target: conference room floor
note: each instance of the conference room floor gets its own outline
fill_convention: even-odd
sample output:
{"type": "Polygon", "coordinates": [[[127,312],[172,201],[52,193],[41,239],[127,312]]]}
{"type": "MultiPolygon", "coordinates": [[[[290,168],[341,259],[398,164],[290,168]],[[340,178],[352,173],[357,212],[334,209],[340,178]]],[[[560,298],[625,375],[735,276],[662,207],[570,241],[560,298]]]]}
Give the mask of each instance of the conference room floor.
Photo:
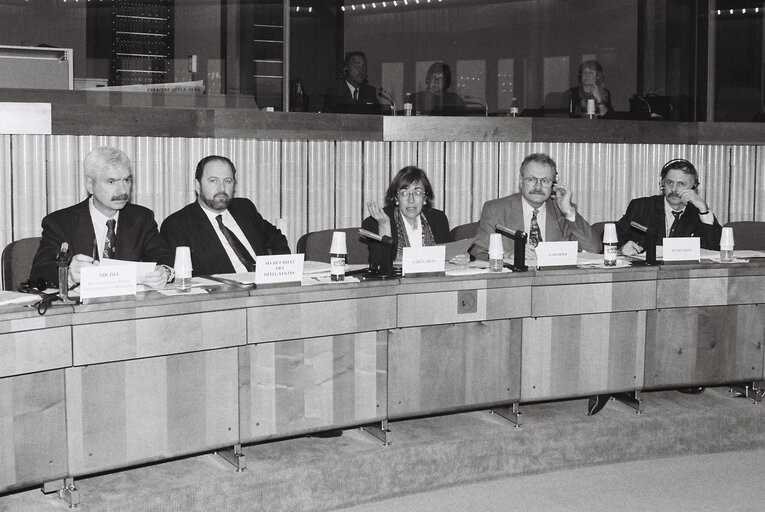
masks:
{"type": "Polygon", "coordinates": [[[765,486],[762,481],[762,462],[765,458],[765,448],[746,452],[731,452],[685,456],[654,460],[645,460],[580,468],[541,474],[517,476],[440,489],[336,510],[340,512],[374,512],[384,510],[403,512],[453,512],[469,510],[487,512],[514,510],[529,512],[545,512],[586,510],[590,512],[635,511],[711,512],[724,510],[728,512],[761,511],[765,505],[765,486]]]}

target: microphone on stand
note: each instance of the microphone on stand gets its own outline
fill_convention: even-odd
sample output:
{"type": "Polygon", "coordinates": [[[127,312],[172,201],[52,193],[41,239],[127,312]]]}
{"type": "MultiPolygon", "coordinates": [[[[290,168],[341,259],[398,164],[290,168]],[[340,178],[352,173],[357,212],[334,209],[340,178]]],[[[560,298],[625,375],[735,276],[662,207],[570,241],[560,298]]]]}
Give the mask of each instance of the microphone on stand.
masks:
{"type": "Polygon", "coordinates": [[[378,278],[383,278],[393,277],[395,274],[393,263],[395,258],[393,238],[387,236],[383,236],[364,229],[359,229],[359,234],[364,237],[378,242],[387,248],[387,258],[378,265],[370,265],[369,271],[378,278]]]}
{"type": "Polygon", "coordinates": [[[526,232],[519,230],[513,230],[501,224],[495,224],[495,231],[514,240],[513,267],[512,265],[511,270],[518,271],[524,271],[528,270],[528,266],[525,263],[525,256],[526,244],[528,236],[526,232]]]}
{"type": "Polygon", "coordinates": [[[388,101],[391,105],[392,115],[396,116],[396,108],[395,101],[393,97],[387,90],[382,87],[380,87],[377,92],[378,96],[388,101]]]}

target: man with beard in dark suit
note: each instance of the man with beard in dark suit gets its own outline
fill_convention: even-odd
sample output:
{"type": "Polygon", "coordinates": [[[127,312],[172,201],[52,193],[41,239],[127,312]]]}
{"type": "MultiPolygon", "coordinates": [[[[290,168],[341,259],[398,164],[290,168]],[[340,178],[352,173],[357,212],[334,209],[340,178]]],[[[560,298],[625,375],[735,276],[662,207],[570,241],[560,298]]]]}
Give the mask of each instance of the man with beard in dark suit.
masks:
{"type": "Polygon", "coordinates": [[[129,203],[133,181],[132,165],[126,154],[117,148],[99,147],[89,153],[83,161],[86,188],[90,196],[81,203],[49,214],[42,221],[42,241],[34,259],[30,276],[31,280],[44,279],[54,284],[58,284],[58,269],[56,259],[63,242],[68,242],[70,254],[74,254],[69,265],[69,282],[79,283],[83,267],[97,265],[100,259],[109,258],[133,261],[157,262],[154,271],[139,277],[138,281],[153,288],[163,288],[172,275],[173,256],[159,234],[153,212],[144,207],[129,203]]]}
{"type": "Polygon", "coordinates": [[[162,223],[161,234],[171,247],[188,246],[191,252],[193,275],[209,275],[213,274],[254,271],[256,255],[290,254],[286,238],[280,230],[263,218],[248,198],[233,198],[236,184],[236,170],[234,164],[226,157],[213,155],[203,158],[197,165],[194,184],[197,200],[171,215],[162,223]]]}

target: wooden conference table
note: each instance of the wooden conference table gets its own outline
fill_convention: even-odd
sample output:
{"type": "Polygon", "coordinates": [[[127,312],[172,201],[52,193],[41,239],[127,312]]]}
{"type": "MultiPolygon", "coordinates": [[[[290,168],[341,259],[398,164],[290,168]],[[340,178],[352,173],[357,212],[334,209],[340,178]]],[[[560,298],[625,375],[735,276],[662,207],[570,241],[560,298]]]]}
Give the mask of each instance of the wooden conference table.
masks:
{"type": "Polygon", "coordinates": [[[412,416],[590,395],[689,386],[763,381],[763,345],[765,341],[765,259],[745,264],[688,264],[613,269],[576,269],[429,278],[248,290],[225,286],[213,288],[209,294],[167,297],[156,292],[140,293],[135,300],[51,308],[43,317],[30,308],[5,306],[0,313],[0,492],[186,455],[328,429],[375,424],[412,416]]]}

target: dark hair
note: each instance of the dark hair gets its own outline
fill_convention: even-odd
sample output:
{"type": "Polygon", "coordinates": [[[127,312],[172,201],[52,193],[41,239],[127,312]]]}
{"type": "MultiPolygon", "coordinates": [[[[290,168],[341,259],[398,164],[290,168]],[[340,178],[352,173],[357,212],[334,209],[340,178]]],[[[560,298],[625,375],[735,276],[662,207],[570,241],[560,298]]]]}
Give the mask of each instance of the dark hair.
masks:
{"type": "Polygon", "coordinates": [[[578,72],[578,82],[581,87],[582,83],[582,75],[585,68],[590,68],[595,70],[597,75],[596,82],[599,86],[603,84],[605,80],[604,70],[602,66],[598,61],[594,60],[586,60],[579,65],[578,72]]]}
{"type": "Polygon", "coordinates": [[[450,67],[449,65],[442,62],[434,62],[429,68],[426,74],[426,82],[431,75],[437,73],[442,73],[444,82],[443,83],[443,91],[449,88],[451,84],[451,79],[452,77],[450,67]]]}
{"type": "Polygon", "coordinates": [[[555,176],[557,173],[557,166],[555,162],[549,155],[542,153],[532,153],[525,157],[520,167],[520,172],[522,175],[524,171],[528,164],[534,162],[540,164],[549,166],[553,171],[555,176]]]}
{"type": "Polygon", "coordinates": [[[425,202],[423,208],[430,208],[433,198],[433,190],[425,172],[421,169],[414,166],[406,166],[398,172],[389,186],[386,193],[385,200],[386,205],[393,206],[397,205],[398,194],[399,190],[409,187],[412,184],[417,182],[421,183],[425,190],[425,202]]]}
{"type": "Polygon", "coordinates": [[[343,63],[343,67],[344,73],[348,69],[350,62],[351,58],[355,56],[361,57],[364,61],[366,64],[367,60],[365,53],[364,53],[360,51],[351,51],[346,55],[344,60],[343,63]]]}
{"type": "Polygon", "coordinates": [[[205,166],[210,162],[215,161],[221,161],[227,163],[230,167],[234,176],[236,175],[236,169],[233,163],[229,158],[217,155],[211,155],[201,159],[197,165],[195,173],[195,178],[197,181],[201,181],[204,171],[205,166]]]}
{"type": "Polygon", "coordinates": [[[693,164],[687,160],[683,159],[674,159],[667,162],[662,168],[660,174],[661,181],[663,181],[670,170],[680,170],[686,174],[691,175],[694,179],[694,187],[698,186],[699,182],[699,177],[698,172],[693,164]]]}

